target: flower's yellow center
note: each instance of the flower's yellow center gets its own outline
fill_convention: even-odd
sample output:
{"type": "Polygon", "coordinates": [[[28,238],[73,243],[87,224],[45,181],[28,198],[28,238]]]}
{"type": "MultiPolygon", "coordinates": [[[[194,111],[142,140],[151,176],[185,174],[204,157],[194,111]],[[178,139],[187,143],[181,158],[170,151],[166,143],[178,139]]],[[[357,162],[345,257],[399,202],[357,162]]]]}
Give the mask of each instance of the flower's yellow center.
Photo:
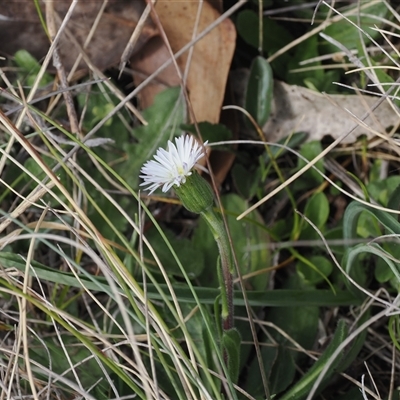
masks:
{"type": "Polygon", "coordinates": [[[184,170],[183,166],[179,166],[178,165],[177,170],[178,175],[182,175],[181,176],[185,174],[185,170],[184,170]]]}

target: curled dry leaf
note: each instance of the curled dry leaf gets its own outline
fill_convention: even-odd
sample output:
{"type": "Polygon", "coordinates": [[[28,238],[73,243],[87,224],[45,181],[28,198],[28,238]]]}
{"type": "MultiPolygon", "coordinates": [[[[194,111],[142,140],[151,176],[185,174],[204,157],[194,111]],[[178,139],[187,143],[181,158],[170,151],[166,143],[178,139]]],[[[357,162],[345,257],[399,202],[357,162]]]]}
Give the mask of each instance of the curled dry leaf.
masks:
{"type": "MultiPolygon", "coordinates": [[[[73,37],[80,46],[85,48],[86,53],[96,67],[103,70],[118,63],[125,47],[145,7],[145,3],[141,1],[117,0],[110,0],[100,15],[104,0],[95,1],[81,1],[76,3],[74,11],[60,39],[59,46],[59,52],[65,69],[70,70],[74,64],[80,52],[79,46],[74,45],[73,37]],[[90,42],[86,43],[97,18],[100,18],[90,42]]],[[[13,55],[18,49],[25,49],[38,59],[43,58],[49,49],[50,43],[41,24],[33,1],[25,1],[22,6],[20,0],[0,0],[1,7],[0,12],[0,53],[7,55],[13,55]]],[[[134,53],[140,50],[147,41],[158,33],[152,22],[149,18],[145,24],[134,49],[134,53]]],[[[55,12],[59,15],[55,18],[60,26],[71,4],[71,0],[56,0],[54,6],[55,12]]],[[[86,70],[87,67],[82,59],[79,65],[79,70],[86,70]]],[[[43,2],[40,2],[43,14],[45,12],[43,2]]]]}
{"type": "MultiPolygon", "coordinates": [[[[350,113],[360,118],[376,104],[378,97],[367,95],[324,95],[300,86],[286,84],[275,80],[274,91],[273,110],[269,119],[263,128],[267,141],[276,142],[294,132],[308,132],[308,141],[319,140],[328,135],[335,139],[352,129],[357,122],[350,113]]],[[[383,102],[364,122],[372,129],[383,133],[386,129],[399,123],[399,117],[387,102],[383,102]]],[[[356,130],[343,139],[342,143],[353,143],[360,135],[365,135],[369,138],[375,136],[371,131],[359,124],[356,130]]]]}

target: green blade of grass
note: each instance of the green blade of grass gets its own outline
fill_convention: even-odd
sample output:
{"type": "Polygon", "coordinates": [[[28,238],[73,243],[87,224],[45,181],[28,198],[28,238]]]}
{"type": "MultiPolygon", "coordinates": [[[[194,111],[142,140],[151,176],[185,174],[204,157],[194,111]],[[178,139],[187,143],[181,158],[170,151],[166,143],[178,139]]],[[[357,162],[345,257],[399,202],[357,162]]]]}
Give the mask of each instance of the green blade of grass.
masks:
{"type": "MultiPolygon", "coordinates": [[[[328,290],[283,290],[248,291],[247,296],[251,306],[287,307],[290,306],[337,306],[360,305],[362,301],[348,291],[336,291],[336,294],[328,290]]],[[[82,288],[82,284],[89,290],[99,291],[112,294],[112,290],[108,284],[106,278],[100,276],[86,275],[79,275],[79,281],[74,274],[54,269],[32,260],[31,265],[32,276],[55,283],[67,285],[82,288]]],[[[15,268],[21,271],[25,271],[25,262],[19,255],[6,252],[0,252],[0,263],[3,267],[10,268],[15,268]]],[[[216,297],[220,294],[220,290],[217,288],[195,287],[196,294],[203,304],[214,304],[216,297]]],[[[174,287],[176,297],[181,301],[189,303],[197,303],[190,288],[185,285],[180,286],[176,285],[174,287]]],[[[162,300],[162,296],[152,284],[147,284],[147,291],[148,297],[153,300],[162,300]]],[[[244,306],[244,299],[241,291],[235,290],[234,295],[234,304],[237,306],[244,306]]],[[[171,297],[168,293],[167,285],[160,284],[159,288],[163,290],[167,297],[171,297]]]]}

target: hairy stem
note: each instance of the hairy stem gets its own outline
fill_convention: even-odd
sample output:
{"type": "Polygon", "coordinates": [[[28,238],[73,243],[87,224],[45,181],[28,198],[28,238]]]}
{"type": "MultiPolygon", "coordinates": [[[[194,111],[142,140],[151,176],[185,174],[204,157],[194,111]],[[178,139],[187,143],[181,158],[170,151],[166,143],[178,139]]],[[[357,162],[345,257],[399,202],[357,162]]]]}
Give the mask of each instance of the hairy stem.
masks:
{"type": "Polygon", "coordinates": [[[223,330],[227,331],[233,328],[233,268],[232,257],[228,239],[222,219],[213,211],[212,207],[210,207],[201,213],[202,217],[206,220],[212,232],[219,249],[221,265],[221,273],[219,275],[222,279],[221,286],[222,308],[222,322],[223,330]]]}

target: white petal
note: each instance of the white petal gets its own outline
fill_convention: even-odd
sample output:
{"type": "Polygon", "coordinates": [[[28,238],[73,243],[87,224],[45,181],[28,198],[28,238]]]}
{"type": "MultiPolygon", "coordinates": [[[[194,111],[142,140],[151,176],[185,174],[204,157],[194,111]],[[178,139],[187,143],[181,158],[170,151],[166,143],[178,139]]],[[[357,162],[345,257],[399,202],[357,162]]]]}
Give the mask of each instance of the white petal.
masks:
{"type": "MultiPolygon", "coordinates": [[[[162,188],[162,192],[166,192],[174,185],[179,186],[186,182],[186,177],[190,175],[193,168],[200,159],[204,156],[203,149],[193,137],[188,135],[175,138],[175,144],[168,140],[168,151],[161,148],[157,150],[154,160],[147,161],[141,168],[139,177],[145,181],[139,186],[149,186],[144,190],[149,190],[151,195],[157,188],[162,188]]],[[[208,143],[206,141],[204,145],[208,143]]]]}

